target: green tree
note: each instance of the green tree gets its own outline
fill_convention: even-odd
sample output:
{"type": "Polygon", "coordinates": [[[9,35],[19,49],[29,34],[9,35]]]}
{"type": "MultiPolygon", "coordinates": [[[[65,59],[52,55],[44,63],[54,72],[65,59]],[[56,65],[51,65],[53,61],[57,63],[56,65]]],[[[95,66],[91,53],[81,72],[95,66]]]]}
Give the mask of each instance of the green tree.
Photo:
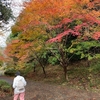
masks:
{"type": "Polygon", "coordinates": [[[8,20],[10,20],[8,19],[12,17],[12,12],[10,8],[11,7],[8,7],[2,4],[1,0],[0,1],[0,20],[6,22],[8,20]]]}

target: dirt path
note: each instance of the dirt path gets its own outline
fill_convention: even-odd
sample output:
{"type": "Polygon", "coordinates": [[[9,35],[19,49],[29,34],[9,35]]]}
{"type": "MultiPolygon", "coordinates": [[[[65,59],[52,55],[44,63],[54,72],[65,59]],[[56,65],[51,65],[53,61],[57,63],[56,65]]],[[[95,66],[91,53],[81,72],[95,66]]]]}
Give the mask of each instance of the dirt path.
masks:
{"type": "MultiPolygon", "coordinates": [[[[48,84],[41,82],[36,82],[29,80],[27,80],[27,84],[28,82],[26,89],[26,91],[25,100],[100,100],[100,93],[94,93],[81,90],[72,89],[68,87],[64,86],[56,85],[48,84]]],[[[10,78],[6,77],[4,78],[2,78],[10,83],[12,83],[12,79],[14,78],[10,78]]],[[[13,96],[9,96],[11,97],[4,98],[4,100],[13,100],[13,96]]],[[[2,79],[1,76],[0,79],[2,79]]]]}

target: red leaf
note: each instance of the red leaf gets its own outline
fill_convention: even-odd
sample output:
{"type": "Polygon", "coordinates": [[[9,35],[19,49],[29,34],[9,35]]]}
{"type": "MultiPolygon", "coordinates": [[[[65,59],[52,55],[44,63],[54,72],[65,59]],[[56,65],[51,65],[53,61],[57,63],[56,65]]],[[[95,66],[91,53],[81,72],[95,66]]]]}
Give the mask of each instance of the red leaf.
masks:
{"type": "Polygon", "coordinates": [[[61,22],[61,24],[66,24],[72,22],[72,20],[68,18],[64,18],[61,22]]]}
{"type": "Polygon", "coordinates": [[[26,49],[30,47],[31,46],[33,45],[30,43],[25,43],[27,44],[23,44],[22,47],[24,49],[26,49]]]}
{"type": "Polygon", "coordinates": [[[13,40],[12,43],[18,43],[20,41],[18,40],[13,40]]]}
{"type": "Polygon", "coordinates": [[[56,41],[60,42],[63,37],[67,35],[72,34],[73,36],[80,35],[80,33],[79,32],[75,32],[75,31],[69,29],[69,30],[63,32],[59,34],[54,38],[48,40],[47,42],[53,43],[54,42],[58,42],[56,41]]]}
{"type": "Polygon", "coordinates": [[[97,33],[94,33],[93,37],[92,35],[93,39],[98,40],[100,37],[100,32],[95,32],[97,33]]]}
{"type": "Polygon", "coordinates": [[[80,30],[82,26],[88,26],[88,24],[86,23],[82,23],[82,24],[75,26],[74,29],[75,31],[79,31],[80,30]]]}

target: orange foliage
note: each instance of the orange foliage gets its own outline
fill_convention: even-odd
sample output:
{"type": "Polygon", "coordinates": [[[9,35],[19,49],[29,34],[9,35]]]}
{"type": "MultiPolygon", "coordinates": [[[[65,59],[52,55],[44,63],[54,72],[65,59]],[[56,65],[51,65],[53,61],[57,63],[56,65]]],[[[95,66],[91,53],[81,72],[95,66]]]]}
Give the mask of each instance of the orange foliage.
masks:
{"type": "Polygon", "coordinates": [[[2,56],[0,56],[0,61],[5,61],[5,58],[2,56]]]}
{"type": "Polygon", "coordinates": [[[18,37],[20,40],[21,41],[17,40],[13,41],[12,44],[7,47],[9,52],[11,56],[16,55],[16,57],[23,59],[27,58],[26,57],[25,54],[31,50],[28,49],[33,48],[38,51],[42,47],[42,43],[47,40],[47,36],[50,42],[61,41],[61,39],[65,36],[70,34],[71,33],[73,35],[81,35],[82,29],[83,28],[88,28],[88,30],[92,29],[91,30],[90,34],[86,31],[84,31],[84,36],[82,33],[82,36],[87,37],[87,35],[88,33],[88,37],[95,38],[93,39],[97,39],[99,38],[100,30],[100,13],[99,8],[95,8],[99,5],[100,7],[100,0],[91,0],[93,1],[87,0],[31,0],[31,2],[28,2],[23,5],[26,7],[19,17],[14,27],[12,27],[13,32],[23,32],[18,37]],[[51,38],[52,36],[45,30],[48,29],[50,31],[54,29],[61,29],[63,26],[63,32],[59,33],[53,38],[51,38]],[[82,22],[75,25],[77,26],[69,27],[69,23],[74,23],[72,22],[76,20],[80,21],[82,22]],[[97,24],[98,28],[93,29],[95,23],[97,24]],[[93,37],[91,34],[94,34],[93,37]],[[29,43],[26,43],[27,42],[29,43]]]}
{"type": "Polygon", "coordinates": [[[91,9],[95,9],[95,5],[99,5],[99,0],[92,0],[94,1],[86,0],[31,0],[31,2],[27,3],[25,3],[25,5],[26,9],[24,10],[20,16],[19,21],[18,19],[18,24],[23,33],[26,33],[26,30],[28,35],[32,27],[35,27],[39,25],[45,25],[50,28],[57,28],[62,27],[62,24],[67,24],[67,23],[77,19],[80,19],[87,23],[89,22],[90,23],[96,23],[100,24],[100,20],[99,16],[100,12],[98,11],[93,10],[91,9]],[[60,20],[60,24],[59,22],[60,20]]]}

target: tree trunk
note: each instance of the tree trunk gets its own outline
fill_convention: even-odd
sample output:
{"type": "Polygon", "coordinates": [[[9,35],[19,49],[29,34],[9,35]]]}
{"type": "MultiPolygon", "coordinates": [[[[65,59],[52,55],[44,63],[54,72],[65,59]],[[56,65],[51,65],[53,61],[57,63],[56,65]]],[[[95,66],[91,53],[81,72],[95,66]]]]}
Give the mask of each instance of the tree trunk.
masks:
{"type": "Polygon", "coordinates": [[[43,72],[45,76],[44,76],[46,79],[46,74],[45,67],[41,62],[39,59],[39,62],[42,68],[43,72]]]}
{"type": "Polygon", "coordinates": [[[35,71],[36,67],[34,67],[34,68],[34,73],[36,70],[35,71]]]}
{"type": "Polygon", "coordinates": [[[45,75],[45,79],[46,77],[46,72],[44,67],[42,67],[44,75],[45,75]]]}
{"type": "Polygon", "coordinates": [[[67,68],[68,67],[64,65],[63,68],[64,72],[64,76],[65,80],[68,80],[67,68]]]}
{"type": "Polygon", "coordinates": [[[46,78],[46,74],[45,67],[42,63],[40,59],[41,58],[38,58],[37,54],[36,56],[37,58],[36,59],[39,63],[42,68],[44,75],[45,79],[46,78]]]}

